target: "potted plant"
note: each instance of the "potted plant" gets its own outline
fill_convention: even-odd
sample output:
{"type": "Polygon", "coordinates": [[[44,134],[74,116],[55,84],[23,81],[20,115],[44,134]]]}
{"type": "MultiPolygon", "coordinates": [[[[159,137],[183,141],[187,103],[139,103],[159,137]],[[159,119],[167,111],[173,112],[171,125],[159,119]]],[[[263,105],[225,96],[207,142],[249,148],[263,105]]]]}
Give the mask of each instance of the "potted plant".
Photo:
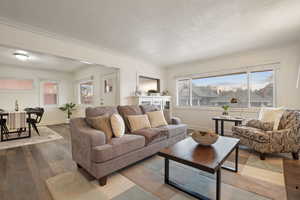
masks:
{"type": "Polygon", "coordinates": [[[67,103],[61,107],[59,107],[60,110],[66,112],[67,114],[67,123],[69,123],[72,113],[72,111],[74,111],[77,109],[75,108],[76,106],[77,105],[71,102],[69,103],[67,103]]]}
{"type": "Polygon", "coordinates": [[[230,106],[228,105],[223,105],[222,108],[223,108],[223,112],[222,115],[226,115],[226,117],[229,113],[228,112],[230,106]]]}

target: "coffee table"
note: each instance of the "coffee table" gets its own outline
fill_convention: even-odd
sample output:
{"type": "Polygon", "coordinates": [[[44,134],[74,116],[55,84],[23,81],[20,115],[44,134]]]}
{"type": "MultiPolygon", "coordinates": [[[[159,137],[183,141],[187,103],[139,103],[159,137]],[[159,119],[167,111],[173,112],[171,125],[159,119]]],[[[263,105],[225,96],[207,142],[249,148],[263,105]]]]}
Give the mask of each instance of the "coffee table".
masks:
{"type": "Polygon", "coordinates": [[[195,191],[191,191],[170,180],[169,179],[169,159],[177,162],[212,174],[216,174],[216,199],[220,200],[221,188],[221,168],[235,172],[238,172],[238,159],[239,139],[223,136],[219,136],[217,142],[210,146],[202,146],[197,143],[190,137],[187,138],[169,147],[165,148],[157,154],[165,158],[165,175],[164,179],[165,183],[174,187],[198,199],[205,200],[210,199],[200,194],[195,191]],[[235,149],[235,167],[233,168],[222,166],[225,161],[228,157],[235,149]]]}

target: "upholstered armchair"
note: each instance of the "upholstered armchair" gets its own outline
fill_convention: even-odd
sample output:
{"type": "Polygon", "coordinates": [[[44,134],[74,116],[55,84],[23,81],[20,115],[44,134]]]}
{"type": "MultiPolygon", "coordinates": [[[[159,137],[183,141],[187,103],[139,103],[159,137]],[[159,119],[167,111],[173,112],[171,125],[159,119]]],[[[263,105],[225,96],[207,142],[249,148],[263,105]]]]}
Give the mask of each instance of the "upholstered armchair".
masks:
{"type": "Polygon", "coordinates": [[[270,131],[258,128],[250,127],[245,125],[241,126],[233,126],[232,128],[233,136],[240,139],[240,144],[245,145],[251,148],[260,153],[260,157],[263,161],[265,158],[265,154],[270,153],[292,153],[293,158],[297,160],[299,159],[300,141],[300,130],[299,132],[300,124],[300,112],[295,110],[286,110],[281,118],[279,125],[278,130],[274,130],[270,131]]]}

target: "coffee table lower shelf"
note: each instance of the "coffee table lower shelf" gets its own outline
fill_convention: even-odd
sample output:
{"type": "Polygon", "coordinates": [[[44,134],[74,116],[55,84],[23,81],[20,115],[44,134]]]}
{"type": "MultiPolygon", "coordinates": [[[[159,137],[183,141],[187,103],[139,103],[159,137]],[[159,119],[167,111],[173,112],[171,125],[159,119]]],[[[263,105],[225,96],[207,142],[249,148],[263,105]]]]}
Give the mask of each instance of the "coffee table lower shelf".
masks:
{"type": "MultiPolygon", "coordinates": [[[[166,158],[165,156],[165,166],[164,170],[165,170],[164,180],[165,184],[167,184],[179,190],[200,200],[209,200],[211,199],[201,194],[188,189],[174,182],[169,179],[169,158],[166,158]]],[[[227,170],[238,173],[238,151],[239,147],[237,146],[235,149],[235,167],[233,168],[225,166],[223,166],[215,171],[216,175],[216,200],[220,200],[221,198],[221,168],[227,170]]]]}

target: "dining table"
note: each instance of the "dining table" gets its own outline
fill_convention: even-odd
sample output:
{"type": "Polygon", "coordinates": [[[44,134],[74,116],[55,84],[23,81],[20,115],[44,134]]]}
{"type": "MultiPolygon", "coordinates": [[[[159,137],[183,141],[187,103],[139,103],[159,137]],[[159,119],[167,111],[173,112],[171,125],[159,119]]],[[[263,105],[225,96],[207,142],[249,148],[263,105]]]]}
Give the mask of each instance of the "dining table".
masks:
{"type": "MultiPolygon", "coordinates": [[[[31,124],[27,122],[27,120],[26,121],[27,125],[28,123],[28,134],[24,135],[21,134],[27,131],[25,127],[25,129],[21,129],[10,131],[5,131],[5,128],[6,124],[1,124],[0,128],[1,130],[1,140],[0,142],[2,142],[21,139],[28,138],[32,137],[31,136],[31,124]],[[16,135],[17,133],[17,136],[11,137],[11,135],[16,135]]],[[[37,113],[37,111],[33,109],[31,110],[24,110],[25,113],[26,111],[27,119],[30,119],[33,117],[31,116],[37,113]]],[[[9,111],[0,111],[0,120],[7,119],[9,114],[9,111]]]]}

